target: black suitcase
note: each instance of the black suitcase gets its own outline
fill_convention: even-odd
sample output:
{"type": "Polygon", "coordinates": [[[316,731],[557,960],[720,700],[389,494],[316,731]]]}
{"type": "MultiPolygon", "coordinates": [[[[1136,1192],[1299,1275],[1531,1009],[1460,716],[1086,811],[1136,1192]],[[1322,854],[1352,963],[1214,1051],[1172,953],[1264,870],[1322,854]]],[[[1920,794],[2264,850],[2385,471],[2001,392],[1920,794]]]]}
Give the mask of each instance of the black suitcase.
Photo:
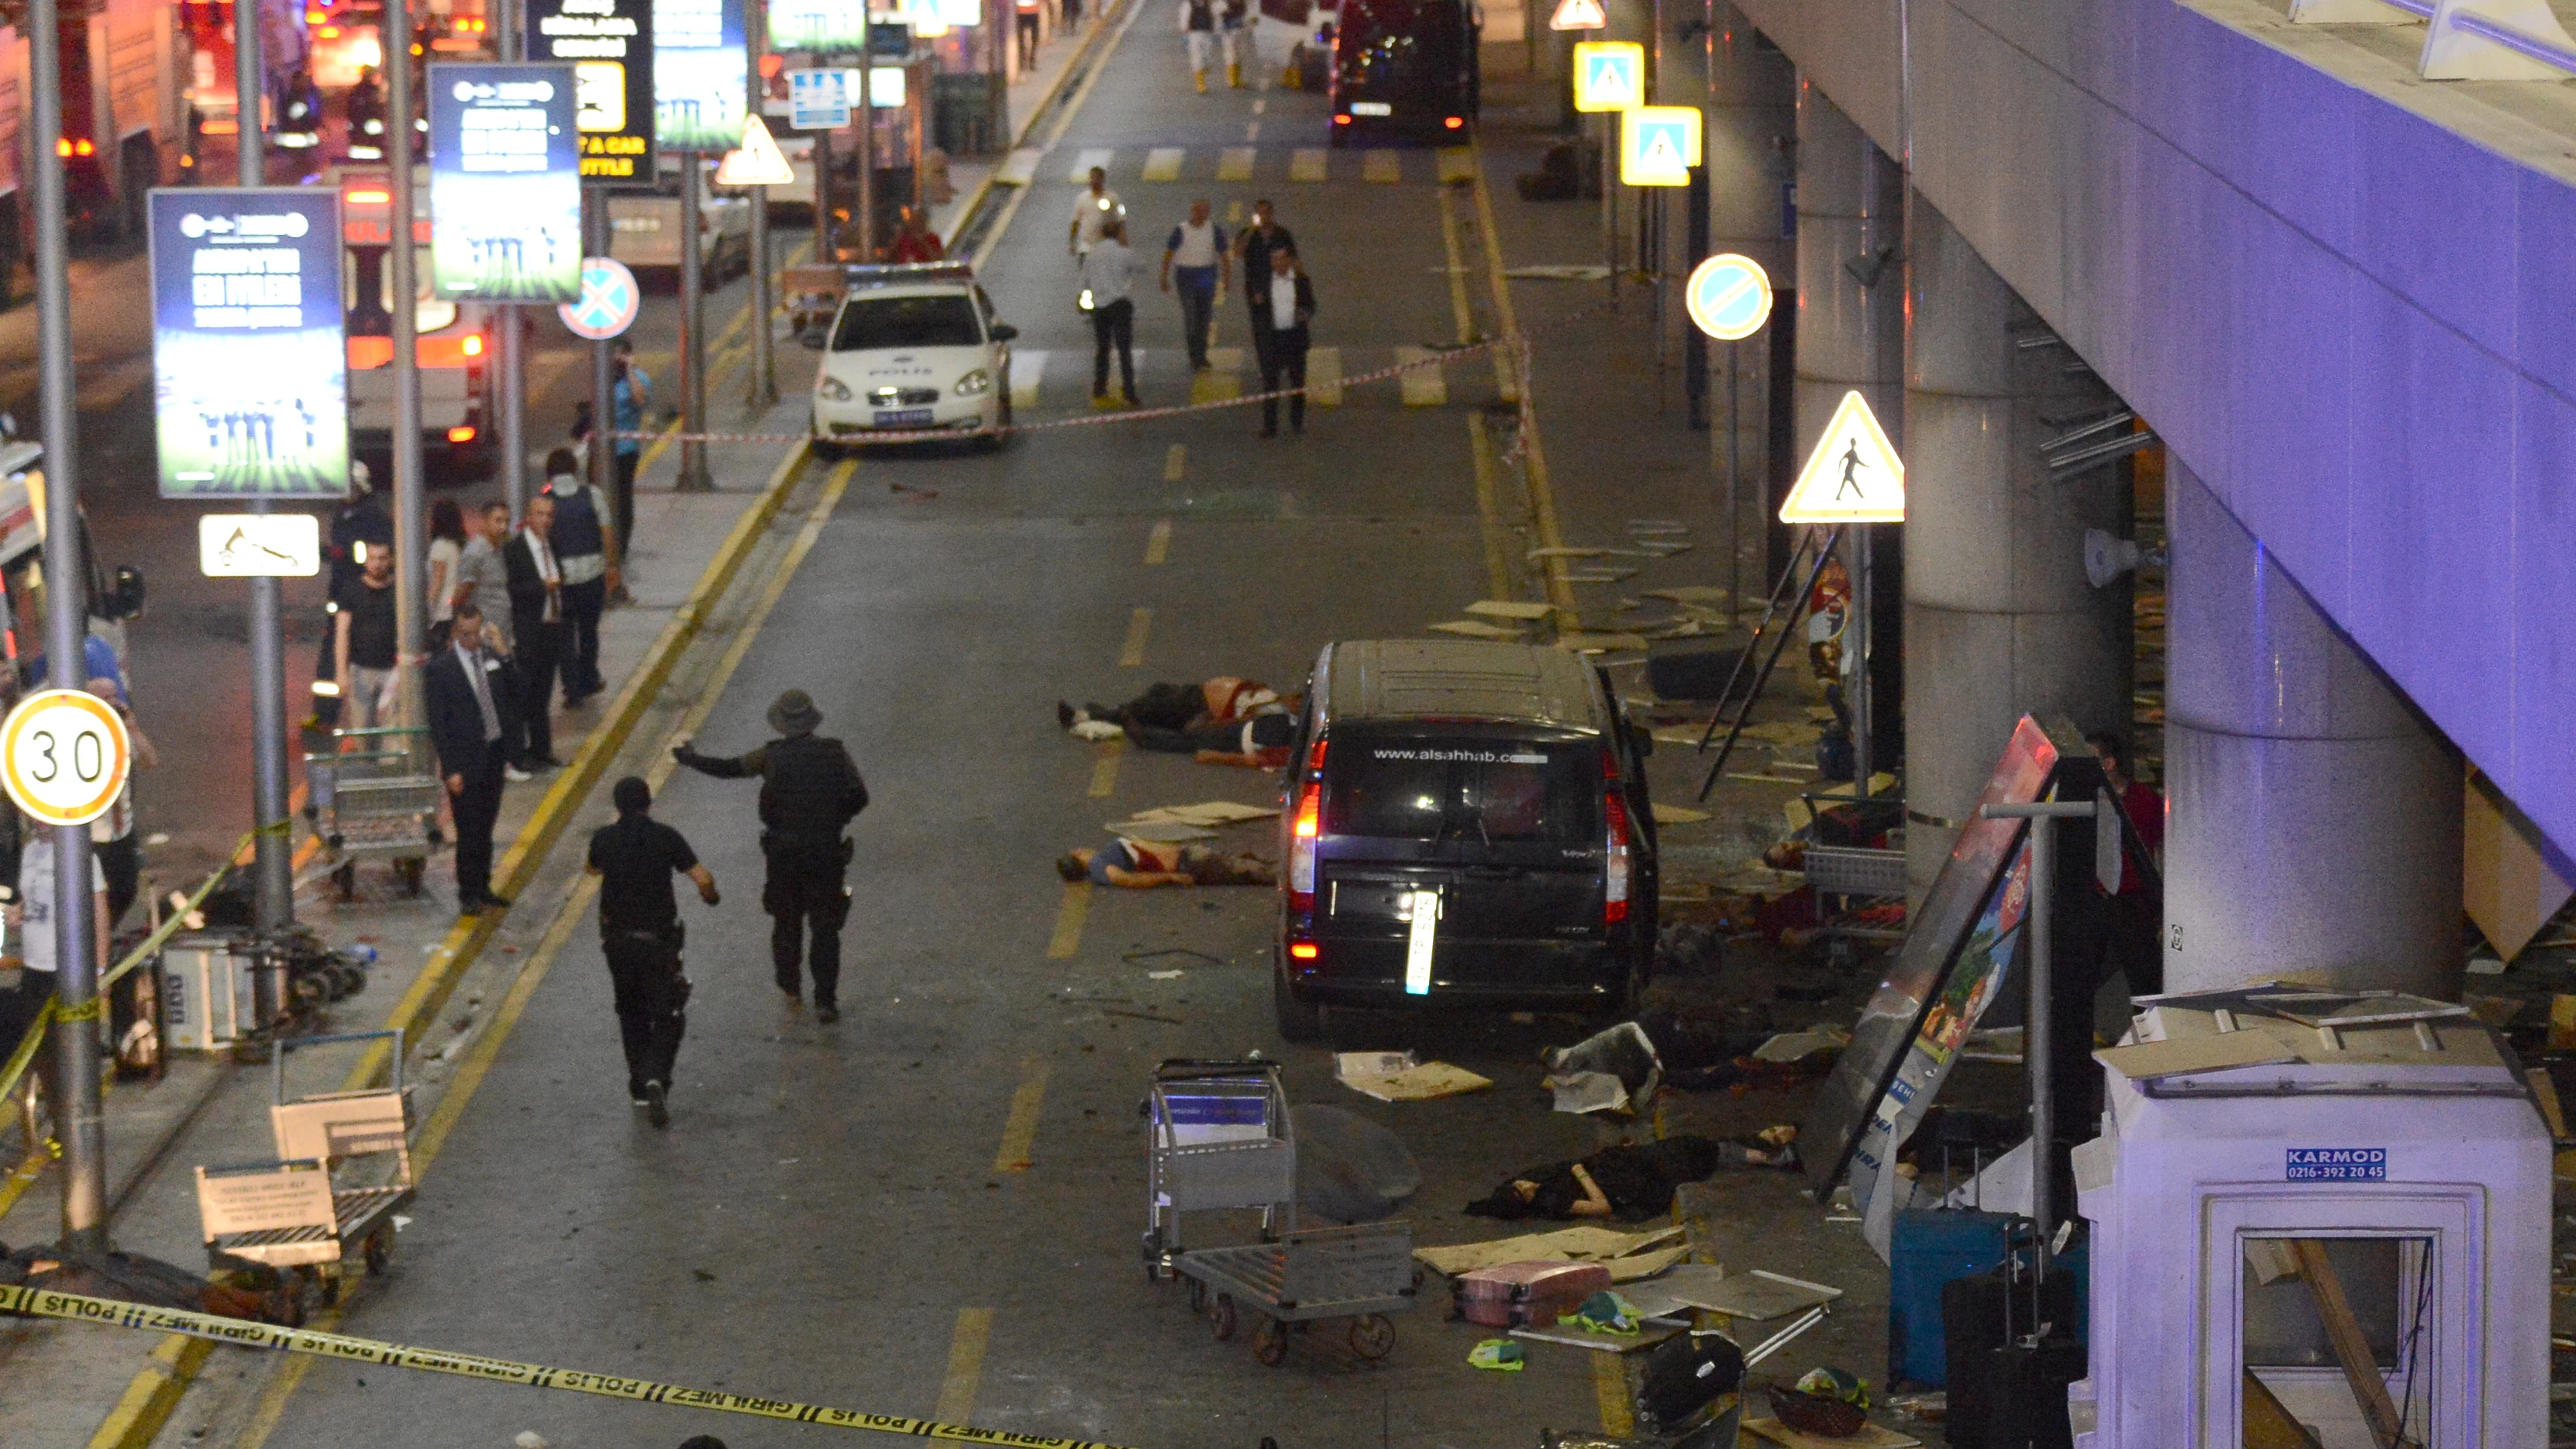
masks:
{"type": "Polygon", "coordinates": [[[1720,1397],[1740,1391],[1744,1375],[1743,1351],[1735,1342],[1717,1331],[1695,1330],[1674,1335],[1642,1353],[1633,1405],[1638,1430],[1645,1434],[1666,1436],[1679,1434],[1720,1397]]]}
{"type": "Polygon", "coordinates": [[[2033,1449],[2072,1446],[2064,1391],[2086,1372],[2074,1274],[2053,1271],[2035,1293],[2026,1259],[2015,1255],[1994,1270],[1945,1283],[1941,1294],[1948,1400],[1946,1427],[1952,1449],[2033,1449]],[[2034,1346],[2021,1343],[2043,1322],[2048,1330],[2034,1346]]]}
{"type": "MultiPolygon", "coordinates": [[[[2073,1449],[2067,1397],[2069,1385],[2087,1376],[2086,1348],[2068,1333],[2053,1331],[2034,1343],[2017,1340],[1991,1350],[1987,1384],[1986,1422],[1981,1443],[1988,1449],[2073,1449]]],[[[1963,1444],[1954,1427],[1951,1444],[1963,1444]]]]}

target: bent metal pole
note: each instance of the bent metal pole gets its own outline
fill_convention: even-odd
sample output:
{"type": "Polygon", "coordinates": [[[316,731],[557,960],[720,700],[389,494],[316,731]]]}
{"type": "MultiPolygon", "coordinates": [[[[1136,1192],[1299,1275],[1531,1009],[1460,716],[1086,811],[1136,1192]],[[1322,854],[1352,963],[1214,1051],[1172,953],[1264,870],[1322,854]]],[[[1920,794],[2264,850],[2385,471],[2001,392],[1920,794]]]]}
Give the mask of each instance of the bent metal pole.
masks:
{"type": "MultiPolygon", "coordinates": [[[[29,63],[32,76],[33,252],[36,287],[40,410],[47,479],[43,563],[46,580],[46,644],[52,684],[77,688],[87,633],[76,449],[76,418],[68,287],[64,176],[60,147],[62,112],[59,15],[56,0],[28,0],[29,63]]],[[[103,1252],[107,1245],[97,986],[96,937],[91,909],[92,848],[87,825],[52,827],[55,870],[53,913],[60,1028],[56,1034],[61,1100],[55,1104],[58,1137],[64,1149],[63,1250],[103,1252]]]]}

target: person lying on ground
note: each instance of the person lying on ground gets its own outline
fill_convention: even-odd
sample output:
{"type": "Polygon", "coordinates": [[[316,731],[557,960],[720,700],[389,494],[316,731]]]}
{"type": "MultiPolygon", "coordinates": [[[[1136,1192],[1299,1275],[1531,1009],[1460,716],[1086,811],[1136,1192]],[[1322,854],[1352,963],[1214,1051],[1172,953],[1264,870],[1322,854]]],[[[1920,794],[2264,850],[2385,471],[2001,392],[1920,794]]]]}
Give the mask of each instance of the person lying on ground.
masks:
{"type": "Polygon", "coordinates": [[[1068,882],[1084,881],[1123,888],[1146,889],[1163,886],[1275,885],[1277,869],[1271,862],[1247,853],[1224,853],[1194,845],[1136,841],[1114,837],[1102,847],[1078,847],[1057,860],[1058,874],[1068,882]]]}
{"type": "Polygon", "coordinates": [[[1057,701],[1058,726],[1072,732],[1085,721],[1102,721],[1132,730],[1139,725],[1154,729],[1177,730],[1237,722],[1267,708],[1285,704],[1280,695],[1259,681],[1240,677],[1222,676],[1196,683],[1157,682],[1129,701],[1113,707],[1093,702],[1077,710],[1068,700],[1057,701]]]}
{"type": "Polygon", "coordinates": [[[1683,1135],[1637,1144],[1619,1143],[1578,1160],[1556,1162],[1522,1170],[1507,1179],[1486,1197],[1465,1206],[1468,1214],[1505,1220],[1599,1218],[1615,1217],[1630,1222],[1644,1221],[1670,1210],[1678,1184],[1703,1180],[1722,1163],[1721,1144],[1709,1138],[1683,1135]]]}

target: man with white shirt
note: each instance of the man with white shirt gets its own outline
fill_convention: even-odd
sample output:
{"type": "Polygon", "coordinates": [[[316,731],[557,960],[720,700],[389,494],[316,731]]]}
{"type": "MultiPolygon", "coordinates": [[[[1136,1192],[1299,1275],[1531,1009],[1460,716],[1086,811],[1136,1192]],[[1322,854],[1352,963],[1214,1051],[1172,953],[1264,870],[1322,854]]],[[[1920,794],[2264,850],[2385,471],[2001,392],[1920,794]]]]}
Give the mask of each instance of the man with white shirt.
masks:
{"type": "Polygon", "coordinates": [[[1124,218],[1123,200],[1107,188],[1105,167],[1090,167],[1086,188],[1078,194],[1069,229],[1069,254],[1080,257],[1088,253],[1109,225],[1124,218]]]}
{"type": "Polygon", "coordinates": [[[556,766],[551,731],[552,696],[565,632],[562,569],[551,542],[556,505],[551,497],[541,494],[527,502],[522,530],[502,549],[516,636],[513,647],[520,688],[521,734],[516,762],[523,770],[556,766]]]}
{"type": "Polygon", "coordinates": [[[1216,296],[1230,278],[1231,260],[1226,232],[1212,221],[1210,201],[1201,198],[1192,202],[1188,221],[1174,227],[1168,239],[1161,270],[1161,287],[1164,292],[1173,292],[1177,280],[1188,354],[1193,371],[1207,370],[1210,328],[1216,296]]]}
{"type": "Polygon", "coordinates": [[[1095,363],[1092,396],[1095,409],[1119,406],[1107,393],[1110,359],[1114,347],[1119,365],[1125,407],[1138,406],[1133,364],[1133,288],[1136,263],[1127,242],[1123,220],[1112,220],[1082,260],[1082,285],[1089,295],[1095,340],[1095,363]]]}
{"type": "MultiPolygon", "coordinates": [[[[1291,430],[1302,435],[1305,407],[1306,364],[1311,337],[1309,324],[1317,307],[1311,283],[1291,246],[1273,243],[1267,253],[1268,271],[1247,278],[1246,290],[1252,313],[1253,337],[1265,395],[1296,388],[1288,399],[1291,430]]],[[[1264,396],[1262,438],[1277,436],[1278,397],[1264,396]]]]}
{"type": "Polygon", "coordinates": [[[490,890],[493,836],[502,794],[507,753],[516,730],[518,689],[508,660],[486,648],[481,611],[469,600],[459,606],[451,625],[449,648],[433,653],[424,673],[428,726],[456,826],[456,871],[460,913],[470,915],[510,904],[490,890]]]}

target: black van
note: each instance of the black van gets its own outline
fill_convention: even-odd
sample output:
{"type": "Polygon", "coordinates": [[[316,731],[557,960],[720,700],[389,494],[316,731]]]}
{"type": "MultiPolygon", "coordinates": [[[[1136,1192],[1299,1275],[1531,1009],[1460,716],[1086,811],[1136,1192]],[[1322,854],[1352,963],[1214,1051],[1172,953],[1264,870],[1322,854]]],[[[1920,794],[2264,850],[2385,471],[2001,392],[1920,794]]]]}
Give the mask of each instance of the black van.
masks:
{"type": "Polygon", "coordinates": [[[1336,15],[1330,100],[1332,145],[1343,146],[1353,132],[1397,133],[1419,139],[1462,143],[1480,108],[1479,20],[1472,0],[1344,0],[1336,15]]]}
{"type": "Polygon", "coordinates": [[[1318,656],[1284,784],[1282,862],[1273,1000],[1280,1032],[1293,1041],[1317,1036],[1323,1006],[1451,1006],[1623,1010],[1644,978],[1656,938],[1658,855],[1643,760],[1651,738],[1627,722],[1607,677],[1578,654],[1550,647],[1448,639],[1333,643],[1318,656]]]}

